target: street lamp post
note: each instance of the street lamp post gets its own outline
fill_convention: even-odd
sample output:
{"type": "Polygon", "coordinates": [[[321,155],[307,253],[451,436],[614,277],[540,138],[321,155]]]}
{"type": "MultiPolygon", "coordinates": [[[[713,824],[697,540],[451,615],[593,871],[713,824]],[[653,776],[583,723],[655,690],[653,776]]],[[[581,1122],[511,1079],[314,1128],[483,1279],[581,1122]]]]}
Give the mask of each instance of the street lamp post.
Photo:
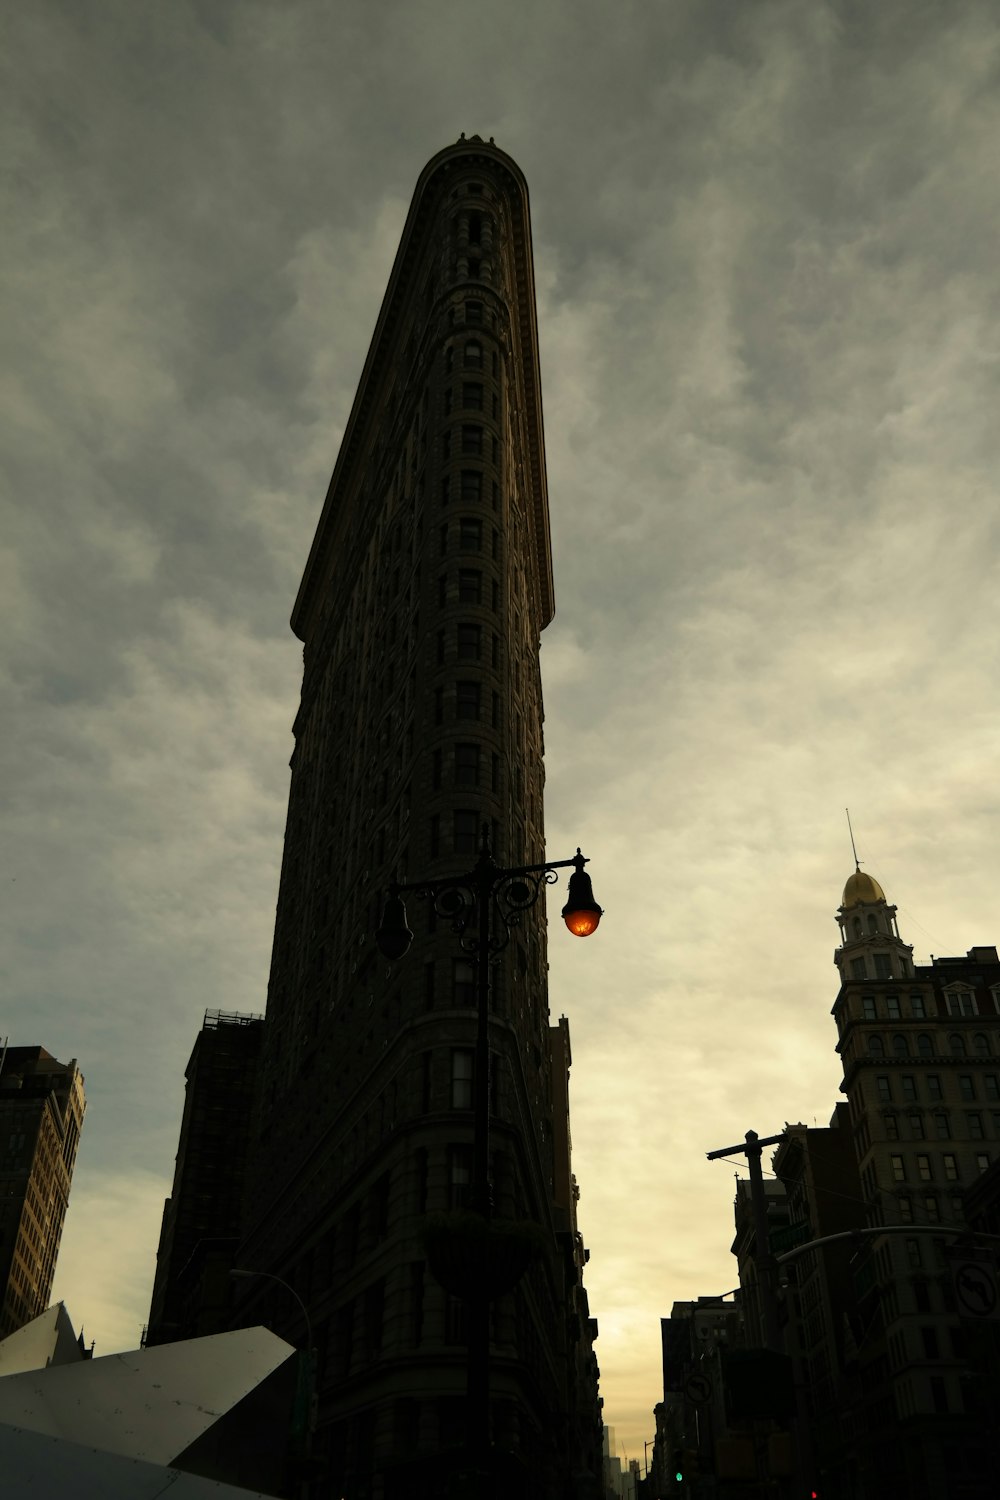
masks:
{"type": "MultiPolygon", "coordinates": [[[[231,1268],[230,1277],[243,1279],[256,1278],[269,1279],[284,1288],[299,1306],[305,1324],[306,1342],[304,1350],[299,1350],[297,1403],[302,1409],[301,1453],[302,1457],[302,1488],[304,1495],[308,1491],[316,1415],[315,1365],[316,1357],[311,1319],[303,1299],[287,1281],[273,1273],[243,1268],[231,1268]]],[[[294,1424],[298,1413],[293,1413],[294,1424]]]]}
{"type": "MultiPolygon", "coordinates": [[[[490,848],[488,825],[483,823],[476,865],[461,875],[390,885],[375,942],[384,956],[394,962],[405,955],[414,937],[407,924],[403,895],[411,893],[430,900],[436,915],[451,922],[464,950],[476,956],[477,1022],[474,1077],[472,1208],[488,1225],[493,1209],[489,1154],[489,1016],[492,963],[509,941],[511,928],[535,905],[544,885],[557,883],[559,870],[572,867],[567,902],[561,914],[570,933],[586,937],[596,930],[601,916],[580,849],[573,859],[505,868],[497,865],[490,848]]],[[[489,1445],[489,1290],[482,1277],[473,1279],[468,1299],[467,1444],[470,1461],[487,1484],[489,1445]]]]}

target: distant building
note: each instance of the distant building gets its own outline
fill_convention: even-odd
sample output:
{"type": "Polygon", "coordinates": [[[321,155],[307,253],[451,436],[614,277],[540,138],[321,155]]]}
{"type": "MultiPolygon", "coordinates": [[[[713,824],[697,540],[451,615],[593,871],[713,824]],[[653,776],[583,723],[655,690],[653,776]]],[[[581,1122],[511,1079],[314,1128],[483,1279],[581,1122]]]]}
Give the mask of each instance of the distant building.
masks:
{"type": "Polygon", "coordinates": [[[858,1396],[851,1450],[859,1493],[874,1497],[903,1492],[913,1500],[970,1500],[991,1493],[997,1458],[981,1414],[981,1395],[970,1389],[969,1323],[956,1308],[947,1248],[969,1227],[967,1196],[1000,1152],[1000,967],[996,947],[975,947],[963,958],[934,958],[928,966],[913,966],[912,949],[900,937],[895,911],[877,882],[859,869],[848,879],[838,917],[842,943],[834,956],[842,982],[833,1011],[867,1223],[913,1229],[865,1241],[853,1259],[858,1396]]]}
{"type": "Polygon", "coordinates": [[[144,1342],[149,1346],[216,1332],[226,1325],[231,1297],[230,1278],[242,1225],[246,1161],[263,1027],[260,1016],[207,1010],[186,1069],[186,1092],[172,1192],[164,1206],[149,1320],[144,1342]]]}
{"type": "Polygon", "coordinates": [[[4,1047],[0,1043],[0,1299],[0,1339],[33,1320],[48,1307],[85,1108],[84,1082],[75,1059],[63,1065],[41,1046],[4,1047]]]}
{"type": "Polygon", "coordinates": [[[696,1493],[695,1485],[713,1484],[719,1457],[724,1463],[731,1435],[726,1406],[726,1361],[731,1352],[742,1349],[745,1342],[744,1316],[739,1293],[732,1301],[717,1295],[673,1303],[670,1317],[660,1319],[663,1362],[663,1400],[655,1406],[656,1431],[649,1468],[650,1481],[645,1490],[654,1497],[696,1493]],[[674,1478],[679,1471],[684,1477],[682,1490],[674,1478]]]}

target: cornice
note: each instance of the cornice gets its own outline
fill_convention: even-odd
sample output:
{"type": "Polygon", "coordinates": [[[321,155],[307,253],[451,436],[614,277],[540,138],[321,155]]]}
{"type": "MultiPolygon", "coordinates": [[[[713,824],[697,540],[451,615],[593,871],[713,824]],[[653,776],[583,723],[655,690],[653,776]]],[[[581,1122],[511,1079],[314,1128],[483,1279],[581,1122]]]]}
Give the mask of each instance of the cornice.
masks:
{"type": "Polygon", "coordinates": [[[336,497],[364,457],[363,444],[372,407],[384,389],[401,320],[411,299],[420,294],[414,278],[421,265],[424,236],[438,202],[438,180],[461,163],[477,163],[508,179],[513,249],[521,371],[524,384],[540,615],[539,629],[544,629],[554,614],[554,598],[530,216],[527,180],[513,159],[494,145],[474,137],[443,149],[426,164],[417,182],[392,270],[291,616],[292,631],[305,641],[338,528],[336,497]]]}

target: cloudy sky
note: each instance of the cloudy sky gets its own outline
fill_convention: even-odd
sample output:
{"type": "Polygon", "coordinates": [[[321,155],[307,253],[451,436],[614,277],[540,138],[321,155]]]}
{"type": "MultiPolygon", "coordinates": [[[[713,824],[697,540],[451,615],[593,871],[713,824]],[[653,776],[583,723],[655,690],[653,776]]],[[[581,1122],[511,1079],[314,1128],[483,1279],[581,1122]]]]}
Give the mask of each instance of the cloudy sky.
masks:
{"type": "Polygon", "coordinates": [[[0,1033],[81,1061],[90,1102],[55,1289],[102,1354],[134,1345],[148,1309],[161,1204],[170,1184],[187,1058],[205,1008],[263,1009],[301,658],[287,622],[414,184],[425,160],[464,131],[494,137],[524,168],[531,191],[558,614],[543,639],[550,856],[585,848],[606,919],[590,943],[551,933],[551,1011],[572,1021],[574,1146],[607,1416],[631,1456],[641,1454],[660,1392],[658,1321],[676,1299],[731,1289],[733,1169],[704,1153],[795,1120],[826,1124],[836,1100],[834,914],[852,862],[843,807],[851,805],[862,861],[886,888],[919,961],[1000,939],[997,698],[1000,295],[997,284],[1000,22],[996,4],[909,0],[549,0],[477,7],[432,0],[38,0],[8,7],[2,67],[3,513],[0,546],[4,935],[0,1033]]]}

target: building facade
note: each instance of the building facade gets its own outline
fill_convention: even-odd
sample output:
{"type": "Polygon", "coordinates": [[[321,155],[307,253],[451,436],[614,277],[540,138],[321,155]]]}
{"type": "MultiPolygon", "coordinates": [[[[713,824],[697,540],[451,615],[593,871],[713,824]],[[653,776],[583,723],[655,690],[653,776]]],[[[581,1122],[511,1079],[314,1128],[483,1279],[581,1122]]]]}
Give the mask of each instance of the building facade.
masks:
{"type": "Polygon", "coordinates": [[[966,1500],[989,1493],[998,1460],[992,1424],[984,1425],[970,1352],[971,1323],[956,1304],[950,1261],[969,1226],[966,1195],[1000,1153],[1000,961],[995,947],[975,947],[963,958],[932,958],[930,965],[913,965],[912,950],[900,937],[895,912],[878,883],[858,868],[848,881],[837,919],[842,941],[834,956],[842,981],[834,1009],[861,1190],[869,1226],[893,1226],[894,1233],[868,1240],[855,1258],[857,1393],[852,1449],[857,1494],[879,1496],[901,1486],[915,1500],[966,1500]]]}
{"type": "Polygon", "coordinates": [[[63,1065],[41,1046],[0,1048],[0,1339],[33,1320],[48,1306],[85,1109],[84,1081],[75,1059],[63,1065]]]}
{"type": "Polygon", "coordinates": [[[164,1205],[149,1319],[144,1341],[148,1347],[217,1332],[226,1325],[230,1298],[230,1276],[242,1228],[246,1165],[263,1027],[262,1016],[208,1010],[185,1071],[186,1091],[172,1192],[164,1205]]]}
{"type": "MultiPolygon", "coordinates": [[[[405,959],[389,966],[373,942],[387,884],[470,870],[484,829],[498,862],[516,865],[544,860],[540,636],[554,608],[528,192],[522,172],[501,150],[474,137],[438,153],[420,176],[291,619],[304,656],[244,1224],[239,1265],[283,1278],[307,1306],[317,1355],[316,1469],[336,1496],[440,1495],[463,1439],[466,1368],[464,1307],[430,1276],[423,1235],[429,1216],[463,1207],[471,1177],[474,1103],[475,977],[450,923],[411,901],[415,939],[405,959]]],[[[491,1160],[495,1218],[532,1222],[551,1245],[512,1291],[493,1301],[490,1379],[492,1442],[524,1500],[582,1493],[599,1481],[596,1386],[566,1125],[567,1036],[548,1022],[545,914],[541,903],[524,913],[493,972],[490,1032],[491,1160]],[[578,1432],[590,1434],[584,1460],[575,1447],[578,1432]]],[[[305,1336],[297,1302],[273,1280],[242,1280],[237,1321],[264,1321],[291,1339],[305,1336]]]]}

